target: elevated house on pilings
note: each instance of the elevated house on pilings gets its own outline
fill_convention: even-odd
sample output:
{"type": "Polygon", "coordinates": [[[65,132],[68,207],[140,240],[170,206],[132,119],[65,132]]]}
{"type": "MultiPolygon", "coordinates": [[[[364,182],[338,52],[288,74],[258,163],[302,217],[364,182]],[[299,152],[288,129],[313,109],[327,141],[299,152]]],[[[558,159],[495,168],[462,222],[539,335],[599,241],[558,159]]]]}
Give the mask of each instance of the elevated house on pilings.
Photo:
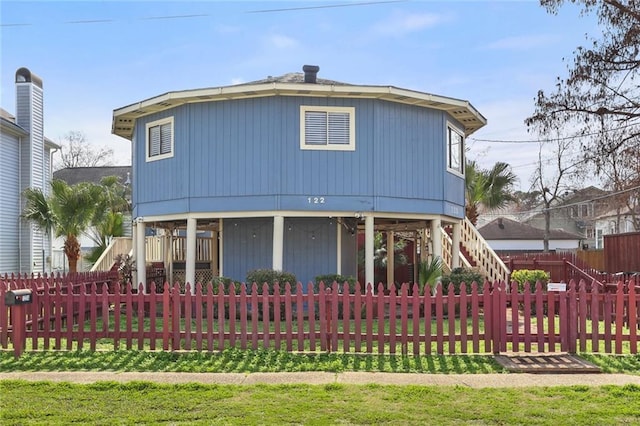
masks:
{"type": "MultiPolygon", "coordinates": [[[[485,118],[467,101],[389,86],[356,85],[318,78],[319,66],[304,66],[303,71],[238,85],[170,92],[114,110],[112,132],[132,142],[134,243],[138,282],[146,282],[150,260],[162,261],[170,281],[207,282],[216,275],[244,281],[249,270],[264,268],[289,271],[305,284],[321,274],[358,275],[358,249],[365,252],[364,276],[367,283],[374,282],[374,233],[383,231],[390,244],[398,233],[413,240],[413,263],[438,255],[449,267],[475,264],[488,278],[505,278],[508,273],[471,225],[464,220],[465,202],[464,168],[465,138],[486,124],[485,118]],[[145,240],[149,228],[155,229],[155,245],[145,240]],[[364,247],[358,247],[358,233],[364,234],[364,247]]],[[[392,267],[385,281],[394,282],[392,267]]]]}

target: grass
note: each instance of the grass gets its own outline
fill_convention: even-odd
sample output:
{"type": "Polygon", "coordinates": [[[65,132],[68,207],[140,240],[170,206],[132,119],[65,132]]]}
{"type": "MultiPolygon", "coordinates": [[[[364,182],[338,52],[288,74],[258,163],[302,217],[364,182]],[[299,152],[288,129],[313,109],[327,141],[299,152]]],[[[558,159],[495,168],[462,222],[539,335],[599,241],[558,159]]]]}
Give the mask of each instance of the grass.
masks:
{"type": "Polygon", "coordinates": [[[43,424],[155,424],[159,423],[220,424],[393,424],[411,425],[434,424],[450,425],[467,424],[506,424],[551,425],[566,424],[601,425],[636,424],[640,421],[640,385],[591,387],[584,386],[539,388],[472,389],[465,387],[390,386],[370,385],[363,386],[335,384],[321,385],[258,385],[248,386],[191,384],[167,385],[144,382],[117,383],[103,382],[86,385],[63,383],[0,381],[3,405],[0,409],[0,420],[4,425],[43,424]]]}
{"type": "Polygon", "coordinates": [[[322,371],[331,372],[356,371],[419,373],[442,374],[454,373],[461,374],[496,373],[505,371],[495,361],[492,356],[478,355],[450,356],[412,356],[366,355],[327,353],[309,354],[289,353],[285,351],[228,349],[219,353],[193,352],[112,351],[106,352],[75,351],[71,352],[42,351],[38,352],[26,352],[17,361],[9,350],[0,352],[0,372],[21,371],[98,371],[205,372],[217,373],[228,372],[279,372],[322,371]]]}
{"type": "MultiPolygon", "coordinates": [[[[212,353],[204,352],[122,351],[44,351],[26,352],[17,361],[11,351],[0,351],[0,372],[25,371],[135,371],[158,372],[208,372],[213,373],[236,372],[246,373],[257,372],[288,372],[311,371],[336,372],[351,371],[444,374],[505,373],[504,369],[489,355],[441,355],[419,356],[349,354],[331,353],[293,353],[271,350],[242,350],[233,348],[212,353]]],[[[610,355],[583,353],[579,356],[598,366],[606,373],[620,373],[640,375],[640,355],[610,355]]]]}

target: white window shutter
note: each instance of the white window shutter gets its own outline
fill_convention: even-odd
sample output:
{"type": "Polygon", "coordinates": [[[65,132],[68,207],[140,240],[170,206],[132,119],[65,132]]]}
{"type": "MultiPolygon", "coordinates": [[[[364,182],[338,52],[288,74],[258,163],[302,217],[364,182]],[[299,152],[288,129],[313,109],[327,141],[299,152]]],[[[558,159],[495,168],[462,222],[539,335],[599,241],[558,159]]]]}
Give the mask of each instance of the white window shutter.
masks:
{"type": "Polygon", "coordinates": [[[161,149],[161,137],[160,126],[156,126],[149,128],[149,157],[160,155],[161,149]]]}
{"type": "Polygon", "coordinates": [[[327,145],[327,120],[325,112],[313,111],[307,111],[305,115],[305,140],[306,144],[315,145],[327,145]]]}

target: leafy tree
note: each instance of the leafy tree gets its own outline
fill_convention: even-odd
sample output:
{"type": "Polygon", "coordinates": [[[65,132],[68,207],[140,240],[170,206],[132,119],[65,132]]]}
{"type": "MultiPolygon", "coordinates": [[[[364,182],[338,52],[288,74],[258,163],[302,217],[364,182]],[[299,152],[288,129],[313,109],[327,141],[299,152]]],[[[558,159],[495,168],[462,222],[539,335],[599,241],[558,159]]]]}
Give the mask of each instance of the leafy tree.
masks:
{"type": "Polygon", "coordinates": [[[89,144],[84,133],[80,131],[70,131],[59,140],[61,147],[59,152],[60,158],[55,163],[55,170],[66,168],[107,166],[112,165],[113,149],[97,148],[89,144]]]}
{"type": "MultiPolygon", "coordinates": [[[[588,39],[586,46],[579,46],[573,53],[573,62],[568,64],[568,76],[558,79],[555,90],[550,93],[538,92],[534,114],[526,120],[527,125],[540,127],[543,131],[560,127],[573,129],[575,136],[573,149],[582,152],[586,160],[595,164],[598,174],[604,170],[603,161],[615,154],[619,158],[622,153],[637,155],[640,148],[640,86],[637,81],[640,76],[640,4],[636,1],[608,0],[604,1],[586,0],[572,0],[571,3],[580,5],[583,14],[596,13],[601,29],[596,38],[588,39]],[[601,136],[614,131],[618,135],[609,139],[601,136]]],[[[541,5],[555,15],[567,0],[542,0],[541,5]]]]}
{"type": "Polygon", "coordinates": [[[97,202],[103,194],[100,186],[89,183],[82,183],[71,186],[61,180],[51,180],[51,193],[48,197],[39,189],[29,188],[23,192],[26,200],[25,209],[22,216],[26,219],[31,221],[49,235],[53,232],[56,237],[64,237],[64,252],[68,260],[70,272],[77,272],[77,263],[81,254],[81,249],[78,238],[90,225],[96,211],[97,202]]]}
{"type": "Polygon", "coordinates": [[[508,202],[514,199],[510,190],[518,177],[510,170],[510,165],[502,162],[497,162],[490,170],[484,170],[479,167],[475,161],[468,161],[465,170],[466,216],[475,226],[479,215],[479,206],[481,205],[490,210],[502,207],[508,202]]]}

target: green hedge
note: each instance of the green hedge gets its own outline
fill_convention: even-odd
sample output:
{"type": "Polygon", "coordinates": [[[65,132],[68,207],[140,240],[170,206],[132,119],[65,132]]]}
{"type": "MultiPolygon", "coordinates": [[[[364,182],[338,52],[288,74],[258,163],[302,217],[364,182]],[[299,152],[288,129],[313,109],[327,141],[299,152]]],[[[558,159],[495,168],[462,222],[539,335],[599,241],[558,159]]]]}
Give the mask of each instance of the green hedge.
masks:
{"type": "Polygon", "coordinates": [[[443,275],[441,281],[443,288],[443,293],[446,294],[450,283],[454,285],[454,290],[455,294],[459,294],[461,285],[463,282],[466,284],[467,294],[469,294],[471,290],[471,283],[476,282],[478,286],[478,292],[482,294],[484,279],[481,274],[470,269],[459,267],[453,269],[451,273],[443,275]]]}
{"type": "Polygon", "coordinates": [[[521,270],[516,270],[511,273],[511,280],[518,282],[518,288],[519,292],[524,291],[524,286],[526,282],[529,282],[531,285],[530,289],[533,291],[537,282],[540,281],[544,286],[548,283],[550,279],[550,274],[545,271],[541,270],[533,270],[523,269],[521,270]]]}
{"type": "MultiPolygon", "coordinates": [[[[343,289],[343,285],[346,281],[348,283],[350,295],[351,294],[355,293],[356,283],[357,281],[355,277],[351,276],[346,276],[338,274],[326,274],[322,275],[315,276],[315,285],[314,290],[317,294],[320,282],[322,282],[325,284],[325,288],[332,286],[333,282],[337,282],[341,290],[343,289]]],[[[362,287],[361,290],[364,294],[364,290],[362,287]]]]}
{"type": "Polygon", "coordinates": [[[252,284],[257,283],[259,293],[261,293],[264,283],[268,284],[269,291],[272,295],[274,283],[279,282],[280,292],[284,293],[285,284],[289,283],[292,289],[292,293],[295,293],[297,284],[297,280],[295,275],[288,272],[269,269],[254,269],[256,270],[249,271],[246,278],[247,293],[250,293],[252,284]]]}

